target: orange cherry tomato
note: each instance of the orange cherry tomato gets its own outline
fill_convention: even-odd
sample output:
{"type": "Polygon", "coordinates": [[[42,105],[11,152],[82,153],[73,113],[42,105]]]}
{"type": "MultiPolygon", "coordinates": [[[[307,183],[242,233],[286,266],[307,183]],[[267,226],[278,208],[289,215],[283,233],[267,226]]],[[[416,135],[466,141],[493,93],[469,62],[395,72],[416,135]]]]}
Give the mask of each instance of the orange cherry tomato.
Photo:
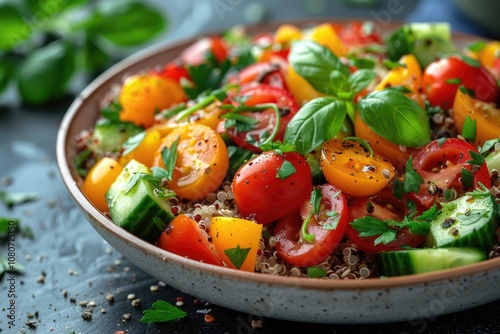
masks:
{"type": "Polygon", "coordinates": [[[403,86],[407,88],[412,92],[406,94],[423,108],[425,106],[420,93],[422,86],[422,71],[419,63],[416,57],[412,54],[409,54],[402,57],[398,62],[405,66],[399,66],[392,68],[375,88],[375,90],[381,90],[388,87],[403,86]]]}
{"type": "Polygon", "coordinates": [[[123,121],[129,121],[146,128],[153,125],[155,113],[185,100],[185,94],[181,86],[172,79],[167,78],[156,75],[142,74],[138,74],[127,78],[124,83],[119,97],[119,101],[123,109],[120,113],[120,119],[123,121]]]}
{"type": "Polygon", "coordinates": [[[476,99],[458,90],[454,100],[452,117],[459,132],[462,133],[465,122],[467,116],[476,122],[476,137],[474,143],[477,146],[482,146],[486,140],[499,138],[500,134],[500,109],[496,108],[491,104],[476,99]]]}
{"type": "Polygon", "coordinates": [[[149,129],[144,133],[140,135],[144,135],[144,138],[138,146],[130,152],[122,155],[119,159],[120,165],[125,166],[129,162],[134,159],[148,167],[152,166],[155,154],[159,147],[161,142],[161,136],[160,131],[156,130],[149,131],[149,129]]]}
{"type": "Polygon", "coordinates": [[[208,236],[206,232],[202,230],[196,221],[185,214],[180,214],[174,218],[160,236],[158,241],[157,246],[172,253],[189,258],[196,261],[222,266],[224,265],[214,245],[208,241],[208,236]]]}
{"type": "Polygon", "coordinates": [[[226,145],[220,135],[210,128],[201,124],[188,124],[173,130],[164,138],[155,156],[153,165],[164,167],[161,154],[164,147],[171,148],[172,144],[178,139],[177,154],[178,154],[173,173],[172,180],[167,182],[169,188],[175,192],[179,197],[190,200],[197,200],[205,197],[210,193],[218,189],[225,177],[227,172],[229,161],[226,145]]]}
{"type": "Polygon", "coordinates": [[[500,58],[500,41],[495,40],[497,41],[491,41],[486,44],[477,54],[477,58],[481,63],[484,66],[491,68],[495,65],[495,61],[499,58],[500,58]]]}
{"type": "Polygon", "coordinates": [[[83,191],[90,201],[101,211],[107,211],[109,210],[105,195],[111,185],[116,179],[123,169],[121,165],[115,160],[108,157],[104,157],[97,162],[89,171],[83,183],[83,191]]]}
{"type": "Polygon", "coordinates": [[[402,170],[410,156],[411,149],[407,148],[403,151],[399,145],[393,143],[374,132],[362,119],[359,113],[356,113],[355,117],[354,128],[355,136],[368,141],[373,150],[387,158],[398,170],[402,170]]]}
{"type": "Polygon", "coordinates": [[[343,193],[355,196],[370,196],[375,194],[388,184],[395,174],[395,169],[391,163],[383,157],[376,154],[370,156],[369,151],[356,141],[347,140],[343,141],[333,139],[323,143],[321,151],[321,168],[328,183],[340,189],[343,193]]]}
{"type": "Polygon", "coordinates": [[[212,217],[209,234],[214,245],[220,257],[227,266],[233,268],[253,272],[255,268],[257,253],[259,249],[259,244],[262,231],[262,225],[249,220],[230,217],[212,217]]]}

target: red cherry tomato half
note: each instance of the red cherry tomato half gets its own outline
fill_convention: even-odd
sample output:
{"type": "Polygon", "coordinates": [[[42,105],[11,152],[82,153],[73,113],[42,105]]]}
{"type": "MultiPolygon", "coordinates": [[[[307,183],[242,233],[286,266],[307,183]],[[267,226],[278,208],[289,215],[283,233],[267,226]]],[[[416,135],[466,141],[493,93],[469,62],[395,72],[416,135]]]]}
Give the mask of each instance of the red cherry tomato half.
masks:
{"type": "Polygon", "coordinates": [[[207,53],[211,52],[217,60],[219,62],[224,61],[227,57],[228,50],[223,40],[219,37],[208,37],[201,39],[184,49],[180,55],[180,57],[184,64],[194,66],[199,65],[205,61],[207,53]]]}
{"type": "Polygon", "coordinates": [[[478,152],[472,145],[462,140],[455,138],[448,138],[441,144],[436,140],[430,143],[419,151],[413,159],[413,167],[420,176],[424,179],[424,184],[420,185],[420,190],[417,194],[409,193],[410,198],[427,209],[431,207],[439,198],[445,196],[446,190],[453,190],[459,197],[466,192],[477,188],[481,182],[487,189],[491,187],[489,172],[485,163],[480,166],[472,166],[470,162],[472,158],[469,151],[478,152]],[[471,186],[465,185],[461,175],[464,168],[472,173],[473,178],[471,186]]]}
{"type": "Polygon", "coordinates": [[[346,200],[344,196],[338,189],[331,185],[325,184],[320,187],[322,196],[321,201],[320,212],[312,216],[307,227],[307,233],[315,236],[312,244],[300,238],[300,231],[305,217],[307,217],[312,209],[310,202],[306,201],[299,210],[294,211],[279,219],[275,228],[274,233],[277,239],[276,249],[281,256],[290,263],[296,266],[310,267],[319,264],[328,258],[339,244],[343,238],[349,221],[349,215],[346,200]],[[336,227],[333,229],[327,226],[336,220],[336,227]]]}
{"type": "Polygon", "coordinates": [[[172,253],[202,262],[222,266],[223,264],[214,246],[208,240],[208,236],[206,232],[200,228],[197,222],[185,214],[180,214],[173,220],[161,235],[157,243],[157,246],[172,253]]]}
{"type": "MultiPolygon", "coordinates": [[[[281,120],[279,129],[274,141],[278,140],[283,141],[284,134],[286,126],[291,119],[297,112],[299,107],[292,95],[283,89],[262,84],[262,85],[248,87],[242,90],[237,96],[249,98],[243,103],[247,106],[255,106],[261,104],[275,103],[280,110],[281,120]]],[[[277,120],[274,110],[270,109],[263,112],[241,112],[242,115],[256,119],[258,123],[254,125],[251,130],[243,131],[239,129],[235,126],[226,128],[226,120],[222,120],[216,130],[220,133],[227,133],[229,137],[236,145],[256,153],[260,153],[263,151],[258,147],[264,138],[269,137],[273,130],[277,120]]]]}
{"type": "Polygon", "coordinates": [[[472,61],[466,62],[459,56],[451,56],[447,58],[443,58],[428,65],[424,71],[423,80],[423,89],[429,101],[432,105],[439,106],[445,109],[451,108],[458,88],[462,84],[466,89],[474,91],[475,98],[487,102],[496,102],[498,95],[498,88],[495,79],[483,66],[477,65],[472,61]]]}
{"type": "MultiPolygon", "coordinates": [[[[390,188],[386,187],[376,195],[369,197],[352,197],[348,199],[350,217],[350,221],[367,216],[371,216],[383,220],[391,220],[402,221],[407,212],[406,206],[404,201],[399,201],[393,194],[390,188]]],[[[411,233],[407,227],[400,229],[396,234],[396,240],[386,244],[380,243],[375,246],[375,241],[379,236],[363,237],[359,236],[359,232],[353,228],[351,224],[348,224],[347,231],[347,235],[350,240],[355,243],[355,247],[367,253],[376,253],[384,251],[400,250],[402,246],[416,247],[424,241],[425,236],[411,233]]]]}
{"type": "Polygon", "coordinates": [[[368,21],[362,22],[357,21],[353,21],[339,29],[339,36],[342,41],[346,44],[353,46],[359,46],[376,43],[380,44],[384,43],[382,37],[379,31],[373,22],[368,21]]]}
{"type": "Polygon", "coordinates": [[[268,224],[285,215],[298,209],[309,197],[312,190],[312,175],[308,164],[303,156],[295,152],[290,152],[279,154],[274,151],[267,151],[246,162],[236,173],[232,183],[235,202],[243,218],[254,220],[262,224],[268,224]]]}
{"type": "Polygon", "coordinates": [[[285,78],[288,66],[284,60],[279,61],[280,57],[274,57],[274,61],[254,63],[244,68],[227,81],[230,83],[239,83],[241,86],[252,83],[262,84],[283,89],[288,90],[285,78]]]}

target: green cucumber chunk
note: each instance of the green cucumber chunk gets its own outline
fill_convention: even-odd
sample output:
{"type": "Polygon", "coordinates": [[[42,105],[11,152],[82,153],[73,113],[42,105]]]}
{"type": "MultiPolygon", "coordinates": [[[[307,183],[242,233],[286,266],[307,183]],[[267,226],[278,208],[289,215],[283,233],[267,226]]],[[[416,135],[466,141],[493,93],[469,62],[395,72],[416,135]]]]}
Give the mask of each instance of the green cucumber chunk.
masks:
{"type": "Polygon", "coordinates": [[[485,251],[490,251],[497,239],[496,233],[497,225],[497,218],[495,214],[495,204],[492,197],[487,192],[482,195],[466,195],[446,204],[442,204],[441,211],[434,220],[430,222],[430,230],[426,240],[427,247],[458,247],[467,246],[476,247],[485,251]]]}
{"type": "Polygon", "coordinates": [[[131,160],[124,168],[113,184],[111,185],[106,194],[106,199],[109,207],[113,202],[118,193],[124,189],[132,176],[136,173],[143,173],[152,174],[148,167],[141,163],[135,160],[131,160]]]}
{"type": "Polygon", "coordinates": [[[92,136],[92,150],[97,153],[112,152],[118,152],[121,148],[123,143],[130,137],[144,130],[141,127],[129,122],[111,121],[113,120],[104,119],[97,122],[92,136]]]}
{"type": "Polygon", "coordinates": [[[149,242],[153,242],[157,240],[165,228],[171,221],[175,217],[171,211],[171,205],[168,198],[160,195],[166,189],[160,189],[145,179],[139,178],[135,185],[127,192],[125,189],[120,190],[112,202],[109,208],[111,217],[114,223],[135,235],[149,242]]]}
{"type": "Polygon", "coordinates": [[[398,61],[402,56],[410,53],[416,56],[422,68],[424,68],[443,54],[456,52],[456,46],[453,44],[451,34],[451,26],[447,23],[409,23],[397,29],[385,37],[385,41],[389,58],[394,61],[398,61]]]}
{"type": "Polygon", "coordinates": [[[380,275],[389,276],[397,276],[423,273],[452,268],[475,263],[486,259],[486,255],[482,250],[472,247],[451,247],[447,248],[429,248],[384,252],[376,254],[375,258],[378,270],[380,275]]]}

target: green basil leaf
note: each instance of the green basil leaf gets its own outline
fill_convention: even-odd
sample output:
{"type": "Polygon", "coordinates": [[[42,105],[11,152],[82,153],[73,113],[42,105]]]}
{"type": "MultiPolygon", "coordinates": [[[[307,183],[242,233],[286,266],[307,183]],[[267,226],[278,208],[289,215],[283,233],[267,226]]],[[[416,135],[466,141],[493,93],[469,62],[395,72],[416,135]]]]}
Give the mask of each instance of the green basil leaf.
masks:
{"type": "Polygon", "coordinates": [[[25,20],[23,15],[19,9],[13,4],[4,2],[5,3],[0,3],[0,49],[5,50],[12,50],[19,42],[27,40],[31,36],[32,30],[31,26],[25,20]]]}
{"type": "Polygon", "coordinates": [[[355,66],[356,68],[360,69],[364,69],[364,68],[368,69],[372,69],[374,68],[376,63],[375,62],[373,59],[367,58],[359,58],[352,56],[350,56],[349,59],[351,64],[355,66]]]}
{"type": "Polygon", "coordinates": [[[80,51],[82,55],[83,61],[83,65],[85,69],[92,71],[98,70],[104,68],[110,59],[110,57],[96,42],[92,36],[87,35],[85,38],[84,43],[80,51]]]}
{"type": "Polygon", "coordinates": [[[414,148],[418,148],[428,144],[431,140],[431,132],[426,111],[402,92],[394,89],[385,89],[370,93],[358,103],[358,109],[363,120],[373,131],[390,141],[396,144],[414,148]]]}
{"type": "Polygon", "coordinates": [[[356,93],[360,92],[372,83],[376,76],[375,72],[373,70],[367,69],[359,69],[356,71],[349,77],[348,82],[350,89],[352,92],[356,93]]]}
{"type": "Polygon", "coordinates": [[[8,85],[12,75],[12,66],[9,62],[4,59],[0,59],[0,93],[5,90],[5,89],[8,85]]]}
{"type": "Polygon", "coordinates": [[[476,128],[476,120],[473,120],[467,115],[465,119],[464,124],[461,135],[466,139],[471,142],[475,141],[477,129],[476,128]]]}
{"type": "Polygon", "coordinates": [[[349,77],[350,73],[349,68],[340,61],[328,48],[309,40],[301,40],[293,43],[291,49],[288,59],[294,70],[318,91],[325,94],[332,94],[330,73],[336,70],[341,72],[345,77],[349,77]]]}
{"type": "Polygon", "coordinates": [[[0,202],[3,202],[7,207],[11,207],[15,205],[23,204],[28,202],[38,200],[38,194],[34,192],[22,192],[16,193],[8,192],[1,190],[0,191],[0,202]]]}
{"type": "Polygon", "coordinates": [[[155,37],[165,28],[167,23],[157,9],[152,8],[140,2],[116,1],[106,3],[108,6],[100,8],[93,19],[92,31],[103,36],[114,44],[123,47],[134,46],[148,41],[155,37]]]}
{"type": "Polygon", "coordinates": [[[331,139],[342,127],[347,111],[345,102],[339,100],[331,97],[321,97],[310,101],[304,105],[290,121],[287,126],[284,137],[284,143],[293,145],[298,152],[304,155],[312,151],[325,141],[331,139]]]}
{"type": "Polygon", "coordinates": [[[60,13],[69,8],[78,6],[84,4],[89,3],[91,0],[56,0],[58,1],[50,0],[22,0],[31,13],[35,15],[40,15],[41,12],[48,16],[52,17],[60,13]]]}
{"type": "Polygon", "coordinates": [[[23,101],[33,104],[40,104],[61,96],[66,92],[67,85],[75,70],[75,50],[72,44],[58,40],[34,51],[25,59],[20,68],[18,82],[18,89],[23,101]]]}

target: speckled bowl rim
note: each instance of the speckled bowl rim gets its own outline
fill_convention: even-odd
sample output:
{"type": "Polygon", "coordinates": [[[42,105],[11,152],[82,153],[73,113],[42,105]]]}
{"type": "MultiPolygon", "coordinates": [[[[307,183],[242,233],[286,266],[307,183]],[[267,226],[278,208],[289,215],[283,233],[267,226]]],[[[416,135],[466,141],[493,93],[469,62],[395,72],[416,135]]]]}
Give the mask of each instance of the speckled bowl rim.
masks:
{"type": "MultiPolygon", "coordinates": [[[[185,267],[217,275],[229,277],[239,280],[263,284],[305,288],[325,291],[340,290],[388,289],[455,279],[489,271],[500,267],[500,258],[491,259],[475,264],[435,272],[382,279],[348,280],[324,280],[290,277],[274,276],[258,273],[245,272],[195,261],[179,256],[161,249],[135,236],[116,225],[107,217],[94,207],[84,195],[79,185],[82,181],[70,166],[70,162],[74,155],[73,137],[70,130],[75,127],[81,129],[74,122],[76,116],[85,110],[85,103],[96,94],[101,95],[111,87],[110,82],[119,83],[121,78],[125,75],[151,66],[150,62],[152,58],[175,49],[181,49],[195,41],[196,37],[164,45],[158,45],[147,48],[123,60],[110,68],[88,85],[74,101],[63,118],[59,127],[56,146],[57,162],[62,179],[74,201],[101,227],[117,237],[129,243],[139,251],[145,252],[163,261],[173,262],[185,267]]],[[[338,19],[320,18],[304,20],[290,20],[285,22],[303,27],[325,22],[330,22],[343,24],[352,20],[365,20],[353,18],[338,19]]],[[[250,33],[257,33],[271,31],[284,22],[273,22],[246,27],[250,33]]],[[[453,32],[454,39],[459,44],[484,39],[476,36],[453,32]]],[[[399,26],[403,22],[392,22],[383,29],[389,30],[399,26]]],[[[220,32],[213,32],[202,35],[207,36],[220,32]]],[[[97,116],[97,109],[94,114],[94,121],[97,116]]],[[[165,62],[171,59],[166,57],[165,62]]]]}

